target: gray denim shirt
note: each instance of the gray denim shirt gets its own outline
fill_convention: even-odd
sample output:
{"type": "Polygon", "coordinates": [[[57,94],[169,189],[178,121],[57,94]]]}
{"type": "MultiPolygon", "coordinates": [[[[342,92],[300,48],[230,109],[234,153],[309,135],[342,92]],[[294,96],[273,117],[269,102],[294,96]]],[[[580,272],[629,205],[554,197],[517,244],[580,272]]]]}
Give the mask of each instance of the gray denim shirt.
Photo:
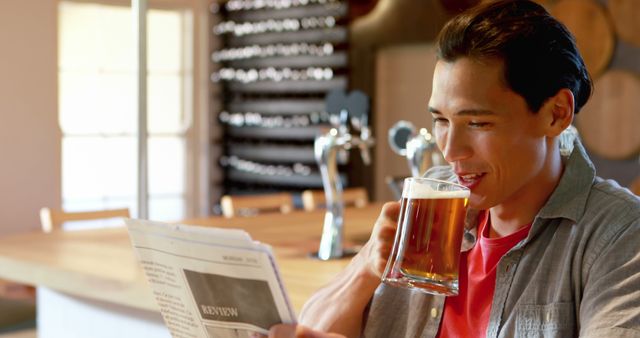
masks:
{"type": "MultiPolygon", "coordinates": [[[[497,267],[495,289],[486,337],[640,337],[640,198],[613,182],[596,177],[594,168],[581,144],[577,140],[572,154],[565,162],[565,170],[558,186],[535,218],[528,236],[503,256],[497,267]]],[[[442,316],[445,298],[388,286],[381,284],[376,291],[365,316],[364,337],[436,337],[442,316]]],[[[443,169],[433,171],[433,176],[443,177],[443,169]]]]}

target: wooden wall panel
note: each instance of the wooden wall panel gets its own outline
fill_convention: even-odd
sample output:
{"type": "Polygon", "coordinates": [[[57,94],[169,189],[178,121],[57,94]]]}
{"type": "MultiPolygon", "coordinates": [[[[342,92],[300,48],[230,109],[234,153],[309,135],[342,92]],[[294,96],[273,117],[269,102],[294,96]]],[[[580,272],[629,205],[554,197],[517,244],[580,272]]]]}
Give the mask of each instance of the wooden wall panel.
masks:
{"type": "Polygon", "coordinates": [[[387,140],[387,132],[398,120],[406,120],[411,122],[418,128],[425,127],[431,131],[432,119],[427,109],[432,87],[432,79],[435,68],[436,60],[435,46],[431,44],[416,44],[414,45],[396,46],[384,48],[378,51],[376,61],[376,85],[375,93],[376,101],[374,109],[377,115],[377,122],[375,132],[378,138],[378,143],[375,149],[376,158],[381,159],[375,163],[375,179],[377,198],[383,200],[393,199],[393,195],[385,183],[385,176],[412,176],[406,158],[396,154],[391,149],[387,140]]]}

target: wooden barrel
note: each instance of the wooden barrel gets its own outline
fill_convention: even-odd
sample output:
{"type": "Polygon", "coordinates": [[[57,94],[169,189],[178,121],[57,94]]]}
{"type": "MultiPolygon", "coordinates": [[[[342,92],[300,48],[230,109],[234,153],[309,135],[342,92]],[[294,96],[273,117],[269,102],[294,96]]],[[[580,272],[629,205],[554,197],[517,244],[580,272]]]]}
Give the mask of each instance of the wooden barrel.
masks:
{"type": "Polygon", "coordinates": [[[551,6],[551,14],[567,26],[576,39],[578,48],[583,56],[586,65],[592,77],[597,78],[605,69],[608,65],[613,54],[615,42],[614,31],[606,12],[604,8],[594,0],[561,0],[551,6]]]}
{"type": "Polygon", "coordinates": [[[637,176],[634,181],[633,180],[630,186],[630,190],[635,194],[639,196],[640,196],[640,176],[637,176]]]}
{"type": "Polygon", "coordinates": [[[604,158],[615,160],[627,159],[640,152],[640,77],[630,72],[618,70],[610,70],[605,73],[595,83],[595,91],[591,99],[577,116],[576,123],[582,139],[589,150],[604,158]]]}
{"type": "Polygon", "coordinates": [[[640,47],[640,1],[636,0],[608,0],[608,7],[615,29],[621,40],[628,42],[636,46],[640,47]]]}

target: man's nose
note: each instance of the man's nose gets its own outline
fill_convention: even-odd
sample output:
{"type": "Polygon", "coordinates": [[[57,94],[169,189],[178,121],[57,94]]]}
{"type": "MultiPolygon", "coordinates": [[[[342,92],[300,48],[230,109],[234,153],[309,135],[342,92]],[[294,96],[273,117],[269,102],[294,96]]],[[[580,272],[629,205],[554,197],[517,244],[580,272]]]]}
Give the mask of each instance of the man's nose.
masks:
{"type": "Polygon", "coordinates": [[[458,129],[451,127],[449,129],[445,139],[445,143],[442,151],[445,159],[448,163],[452,163],[469,158],[472,154],[472,149],[469,144],[468,136],[462,131],[458,129]]]}

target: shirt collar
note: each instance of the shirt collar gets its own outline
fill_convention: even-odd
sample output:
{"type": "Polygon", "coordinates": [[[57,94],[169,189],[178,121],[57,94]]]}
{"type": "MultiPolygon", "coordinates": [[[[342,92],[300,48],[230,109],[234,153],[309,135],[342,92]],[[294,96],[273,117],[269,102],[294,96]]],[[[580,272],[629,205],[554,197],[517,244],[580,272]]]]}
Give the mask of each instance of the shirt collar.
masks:
{"type": "Polygon", "coordinates": [[[538,214],[538,218],[566,218],[575,222],[582,217],[591,188],[595,178],[595,167],[588,157],[585,150],[580,141],[576,139],[574,142],[574,147],[572,152],[566,161],[563,174],[556,188],[538,214]]]}

